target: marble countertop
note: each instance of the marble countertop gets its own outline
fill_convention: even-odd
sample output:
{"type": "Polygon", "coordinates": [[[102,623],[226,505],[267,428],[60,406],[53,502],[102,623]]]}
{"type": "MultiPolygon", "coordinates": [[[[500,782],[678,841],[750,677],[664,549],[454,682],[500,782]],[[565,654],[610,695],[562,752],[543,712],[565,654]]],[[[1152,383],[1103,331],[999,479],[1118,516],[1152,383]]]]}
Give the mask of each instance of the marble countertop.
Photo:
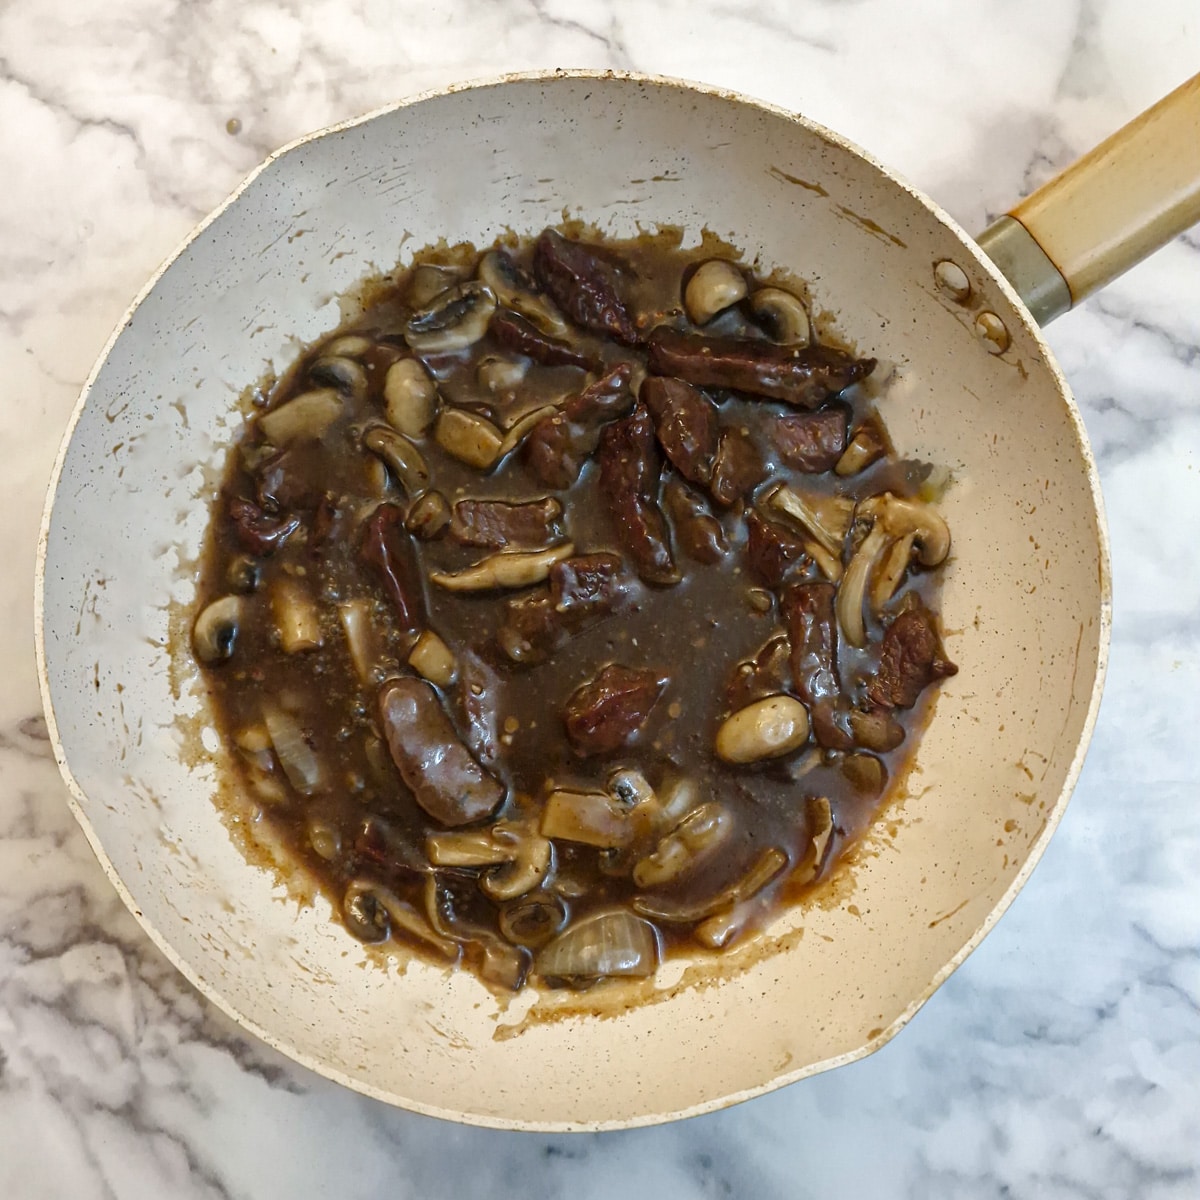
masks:
{"type": "Polygon", "coordinates": [[[8,0],[0,10],[0,378],[5,471],[0,474],[0,874],[0,1198],[155,1197],[608,1197],[622,1191],[680,1200],[705,1197],[1197,1198],[1200,1188],[1200,760],[1190,755],[1200,718],[1200,232],[1198,228],[1054,326],[1048,335],[1076,391],[1099,461],[1114,542],[1115,616],[1109,684],[1090,756],[1069,812],[1037,873],[997,929],[896,1040],[872,1058],[725,1112],[658,1129],[592,1136],[515,1135],[462,1128],[386,1108],[307,1073],[241,1033],[179,977],[119,903],[70,815],[44,732],[33,664],[32,569],[45,481],[75,396],[104,340],[145,277],[268,151],[302,133],[428,87],[513,69],[561,66],[622,67],[703,79],[801,110],[873,150],[973,229],[1195,71],[1200,63],[1200,13],[1193,0],[1000,0],[988,5],[937,0],[512,0],[478,4],[145,0],[8,0]]]}

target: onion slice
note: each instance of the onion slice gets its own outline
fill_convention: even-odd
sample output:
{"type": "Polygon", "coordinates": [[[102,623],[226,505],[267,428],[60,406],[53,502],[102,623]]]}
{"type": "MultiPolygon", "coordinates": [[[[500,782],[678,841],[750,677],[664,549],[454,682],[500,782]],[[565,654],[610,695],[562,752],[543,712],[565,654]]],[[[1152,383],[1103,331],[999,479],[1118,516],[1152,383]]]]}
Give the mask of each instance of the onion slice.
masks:
{"type": "Polygon", "coordinates": [[[537,956],[534,970],[543,977],[588,981],[610,976],[647,977],[655,971],[659,955],[658,937],[653,925],[622,909],[613,909],[595,913],[576,922],[546,945],[537,956]]]}

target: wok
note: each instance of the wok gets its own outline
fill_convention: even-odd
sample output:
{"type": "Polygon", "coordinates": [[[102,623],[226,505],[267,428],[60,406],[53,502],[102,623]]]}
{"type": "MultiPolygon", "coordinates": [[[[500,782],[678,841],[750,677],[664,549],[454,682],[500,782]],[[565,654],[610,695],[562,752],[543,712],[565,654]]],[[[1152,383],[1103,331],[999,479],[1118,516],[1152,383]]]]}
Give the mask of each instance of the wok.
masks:
{"type": "Polygon", "coordinates": [[[1063,814],[1097,715],[1110,633],[1109,557],[1097,475],[1078,412],[1038,327],[1200,217],[1200,76],[973,241],[940,209],[853,145],[798,116],[707,87],[635,75],[559,72],[508,78],[424,96],[301,140],[270,158],[184,244],[128,311],[85,385],[54,469],[37,562],[38,663],[52,740],[75,813],[113,884],[154,941],[197,987],[247,1029],[308,1067],[372,1096],[425,1113],[504,1128],[591,1130],[653,1123],[720,1107],[871,1053],[895,1034],[989,931],[1029,876],[1063,814]],[[527,991],[505,1009],[473,977],[396,956],[388,969],[365,969],[368,954],[331,921],[325,901],[298,906],[268,872],[249,867],[212,803],[219,753],[180,631],[224,450],[241,424],[241,390],[339,321],[337,296],[414,248],[443,238],[486,243],[508,228],[528,233],[561,220],[565,210],[618,237],[661,224],[712,229],[763,262],[796,270],[844,335],[891,369],[881,406],[898,449],[952,469],[943,509],[955,537],[942,600],[948,649],[961,671],[943,687],[904,794],[888,807],[847,871],[722,966],[671,964],[639,992],[613,987],[569,1001],[527,991]]]}

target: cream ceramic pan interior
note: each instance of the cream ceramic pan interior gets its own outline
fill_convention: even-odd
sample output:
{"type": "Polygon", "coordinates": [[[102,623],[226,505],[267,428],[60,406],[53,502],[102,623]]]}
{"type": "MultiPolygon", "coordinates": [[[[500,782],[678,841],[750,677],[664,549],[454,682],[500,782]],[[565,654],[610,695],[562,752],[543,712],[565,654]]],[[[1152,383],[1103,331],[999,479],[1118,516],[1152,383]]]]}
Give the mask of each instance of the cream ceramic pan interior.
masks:
{"type": "Polygon", "coordinates": [[[992,270],[944,217],[846,144],[796,118],[721,93],[642,78],[561,75],[507,80],[421,99],[305,141],[276,156],[184,247],[131,312],[86,388],[59,462],[43,539],[39,642],[47,707],[78,817],[115,884],[154,939],[195,984],[249,1029],[315,1070],[395,1104],[471,1122],[526,1128],[596,1128],[646,1123],[714,1108],[864,1053],[887,1039],[970,949],[1020,886],[1062,812],[1095,716],[1107,636],[1107,558],[1094,475],[1077,416],[1043,343],[992,270]],[[817,305],[836,313],[839,331],[895,367],[883,404],[897,446],[953,468],[944,508],[955,538],[943,602],[948,647],[961,672],[944,687],[905,802],[894,807],[838,896],[781,920],[785,943],[704,988],[663,974],[657,1000],[614,1015],[532,1020],[508,1037],[533,995],[505,1014],[475,980],[418,963],[364,969],[364,952],[330,921],[326,905],[300,908],[236,850],[212,803],[214,767],[188,765],[178,719],[206,717],[199,689],[173,694],[168,645],[171,610],[194,594],[189,570],[207,522],[214,463],[238,426],[238,393],[340,319],[335,296],[438,238],[486,243],[507,228],[533,233],[568,211],[620,237],[663,223],[710,228],[768,264],[786,265],[808,280],[817,305]],[[948,257],[966,270],[973,294],[960,306],[935,289],[933,264],[948,257]],[[972,330],[980,309],[1000,313],[1013,338],[1006,354],[989,355],[972,330]]]}

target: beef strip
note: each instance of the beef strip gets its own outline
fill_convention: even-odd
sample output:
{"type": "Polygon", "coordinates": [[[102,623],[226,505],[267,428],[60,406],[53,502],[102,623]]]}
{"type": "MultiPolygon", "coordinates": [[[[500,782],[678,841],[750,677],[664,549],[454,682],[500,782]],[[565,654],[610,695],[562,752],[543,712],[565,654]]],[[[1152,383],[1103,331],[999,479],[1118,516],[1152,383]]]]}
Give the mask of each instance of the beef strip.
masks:
{"type": "Polygon", "coordinates": [[[404,525],[404,513],[396,504],[380,504],[367,521],[360,550],[360,559],[374,570],[395,611],[398,627],[407,634],[417,634],[424,627],[424,595],[412,540],[404,525]]]}
{"type": "Polygon", "coordinates": [[[885,632],[882,640],[878,673],[866,689],[870,703],[882,709],[912,708],[925,688],[938,679],[956,674],[958,667],[946,658],[932,613],[918,604],[896,616],[885,632]]]}
{"type": "Polygon", "coordinates": [[[536,241],[533,264],[535,276],[565,314],[582,327],[612,337],[624,345],[635,345],[638,340],[636,328],[620,295],[619,276],[612,262],[591,247],[565,238],[555,231],[547,229],[536,241]]]}
{"type": "Polygon", "coordinates": [[[542,486],[564,491],[576,482],[584,463],[596,448],[602,424],[622,416],[634,400],[628,386],[632,370],[628,363],[620,363],[605,375],[568,400],[559,411],[539,422],[529,434],[522,451],[526,467],[542,486]]]}
{"type": "Polygon", "coordinates": [[[270,516],[253,502],[240,497],[233,497],[228,501],[227,512],[238,542],[248,552],[257,556],[267,556],[285,544],[289,537],[299,529],[301,522],[298,516],[270,516]]]}
{"type": "Polygon", "coordinates": [[[496,342],[504,348],[521,354],[543,365],[563,365],[579,367],[588,370],[599,369],[599,360],[567,342],[544,334],[525,317],[505,309],[497,309],[489,322],[489,330],[496,342]]]}
{"type": "Polygon", "coordinates": [[[601,435],[598,453],[600,491],[607,505],[615,536],[630,556],[640,576],[648,583],[675,584],[680,578],[671,548],[666,522],[657,500],[661,466],[650,416],[644,406],[638,404],[631,415],[605,427],[601,435]]]}
{"type": "Polygon", "coordinates": [[[501,549],[507,546],[524,549],[536,549],[548,545],[560,537],[559,523],[563,511],[561,502],[552,496],[541,499],[515,503],[492,500],[463,499],[454,505],[449,531],[450,537],[460,545],[493,549],[501,549]]]}
{"type": "Polygon", "coordinates": [[[545,661],[573,637],[610,615],[628,607],[632,600],[632,587],[618,556],[603,552],[564,560],[552,568],[547,586],[510,599],[505,606],[504,618],[497,634],[497,641],[503,653],[514,663],[529,667],[545,661]]]}
{"type": "Polygon", "coordinates": [[[379,713],[388,747],[397,769],[419,805],[434,819],[451,828],[489,817],[505,799],[506,788],[480,765],[460,738],[431,684],[414,677],[403,677],[386,682],[379,695],[379,713]]]}
{"type": "Polygon", "coordinates": [[[726,704],[732,713],[759,699],[791,690],[790,647],[787,636],[781,633],[768,640],[752,659],[739,663],[735,668],[726,689],[726,704]]]}
{"type": "Polygon", "coordinates": [[[807,473],[818,473],[831,470],[839,460],[847,445],[848,413],[843,405],[835,404],[811,413],[793,413],[775,417],[767,426],[767,436],[785,465],[807,473]]]}
{"type": "Polygon", "coordinates": [[[762,458],[752,439],[741,428],[730,426],[721,431],[714,461],[710,489],[713,498],[724,507],[729,507],[743,499],[765,478],[766,472],[762,458]]]}
{"type": "Polygon", "coordinates": [[[745,557],[749,571],[768,588],[777,589],[791,576],[804,573],[812,562],[805,549],[804,540],[779,524],[767,520],[756,510],[750,510],[746,515],[747,538],[745,557]]]}
{"type": "Polygon", "coordinates": [[[837,663],[837,629],[835,611],[835,586],[829,583],[819,582],[789,586],[783,594],[782,607],[789,631],[792,671],[796,691],[808,708],[814,736],[819,744],[829,749],[850,750],[854,743],[846,725],[849,706],[841,688],[837,663]]]}
{"type": "Polygon", "coordinates": [[[818,345],[801,347],[780,345],[760,340],[728,338],[681,332],[660,327],[651,334],[647,344],[651,372],[676,377],[701,387],[720,387],[780,401],[811,410],[838,392],[869,375],[876,365],[875,359],[856,359],[842,351],[818,345]]]}
{"type": "Polygon", "coordinates": [[[666,685],[666,678],[651,670],[630,669],[618,664],[608,664],[591,680],[576,690],[568,700],[564,717],[567,736],[575,752],[583,757],[611,752],[629,743],[644,724],[666,685]]]}
{"type": "Polygon", "coordinates": [[[713,459],[717,451],[718,423],[716,406],[698,389],[680,380],[648,375],[640,387],[639,398],[654,419],[656,435],[666,457],[686,480],[707,485],[713,474],[713,459]]]}
{"type": "Polygon", "coordinates": [[[681,550],[695,561],[709,565],[719,562],[729,549],[721,524],[713,515],[703,497],[679,479],[673,477],[664,487],[664,506],[673,523],[675,539],[681,550]]]}

